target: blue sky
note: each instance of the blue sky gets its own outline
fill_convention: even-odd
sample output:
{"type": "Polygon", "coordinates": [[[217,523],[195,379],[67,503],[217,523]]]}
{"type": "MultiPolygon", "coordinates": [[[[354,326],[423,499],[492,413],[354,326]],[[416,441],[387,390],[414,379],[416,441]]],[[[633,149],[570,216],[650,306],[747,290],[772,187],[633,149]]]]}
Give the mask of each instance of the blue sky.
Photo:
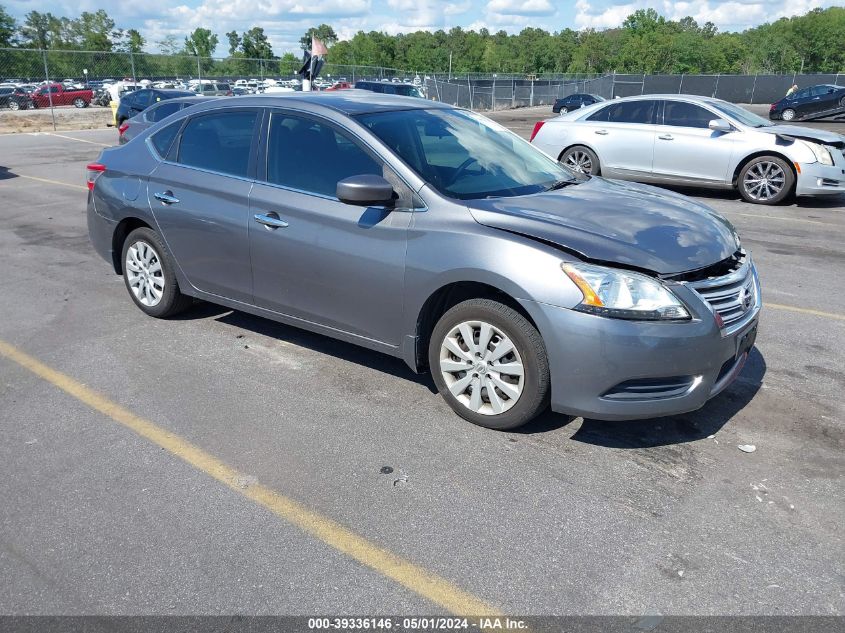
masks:
{"type": "Polygon", "coordinates": [[[168,35],[182,37],[198,26],[210,28],[221,36],[217,55],[226,55],[225,32],[235,29],[241,32],[253,26],[260,26],[265,29],[277,54],[298,49],[298,38],[310,27],[324,22],[332,25],[342,39],[350,38],[357,30],[380,30],[392,33],[455,27],[497,30],[516,32],[529,25],[553,31],[568,27],[576,29],[617,27],[635,9],[651,7],[674,20],[691,14],[700,24],[711,20],[723,31],[740,30],[785,16],[802,14],[813,8],[839,5],[841,0],[732,0],[459,0],[452,1],[416,0],[133,0],[127,2],[106,2],[102,0],[0,0],[10,13],[20,20],[29,10],[49,11],[59,15],[75,16],[82,11],[107,10],[121,28],[138,28],[147,39],[149,52],[158,51],[155,43],[168,35]]]}

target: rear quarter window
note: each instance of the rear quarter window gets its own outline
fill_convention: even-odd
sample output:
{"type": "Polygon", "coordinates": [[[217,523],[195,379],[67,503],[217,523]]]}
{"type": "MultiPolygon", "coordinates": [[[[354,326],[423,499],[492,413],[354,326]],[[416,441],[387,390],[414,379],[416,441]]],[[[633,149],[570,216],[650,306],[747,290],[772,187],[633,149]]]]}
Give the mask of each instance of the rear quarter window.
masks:
{"type": "Polygon", "coordinates": [[[160,158],[166,158],[183,122],[180,120],[165,127],[154,134],[150,138],[152,144],[160,158]]]}

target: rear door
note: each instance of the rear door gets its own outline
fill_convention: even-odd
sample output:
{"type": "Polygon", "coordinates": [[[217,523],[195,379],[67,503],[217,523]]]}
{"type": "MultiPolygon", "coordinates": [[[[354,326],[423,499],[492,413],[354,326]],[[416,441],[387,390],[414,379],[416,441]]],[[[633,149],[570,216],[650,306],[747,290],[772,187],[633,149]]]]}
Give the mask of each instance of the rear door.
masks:
{"type": "Polygon", "coordinates": [[[815,103],[815,112],[823,111],[835,108],[837,104],[836,92],[833,86],[825,85],[822,85],[811,88],[811,100],[815,103]]]}
{"type": "Polygon", "coordinates": [[[728,181],[728,173],[736,142],[737,132],[724,133],[710,130],[708,126],[711,120],[722,118],[717,114],[697,104],[682,101],[666,100],[662,103],[662,124],[655,127],[653,169],[656,178],[672,180],[677,179],[699,182],[703,184],[721,185],[728,181]]]}
{"type": "Polygon", "coordinates": [[[252,302],[248,231],[249,227],[249,194],[253,184],[256,142],[262,111],[256,108],[243,108],[198,114],[188,119],[176,141],[171,146],[165,161],[161,162],[151,175],[148,184],[149,203],[164,238],[181,269],[192,285],[201,291],[244,302],[252,302]]]}
{"type": "Polygon", "coordinates": [[[648,99],[633,100],[611,103],[590,115],[583,123],[588,131],[583,141],[595,150],[599,158],[603,175],[633,178],[651,175],[654,146],[654,125],[657,101],[648,99]]]}

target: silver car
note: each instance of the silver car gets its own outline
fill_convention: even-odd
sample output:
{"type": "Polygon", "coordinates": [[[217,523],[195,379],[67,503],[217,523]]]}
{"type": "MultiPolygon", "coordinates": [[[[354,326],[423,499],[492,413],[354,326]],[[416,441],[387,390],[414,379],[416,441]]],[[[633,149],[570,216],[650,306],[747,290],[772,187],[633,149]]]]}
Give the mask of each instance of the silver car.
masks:
{"type": "Polygon", "coordinates": [[[845,137],[825,130],[787,125],[776,125],[738,106],[718,99],[683,95],[647,95],[614,100],[578,110],[537,124],[531,140],[536,146],[573,169],[591,174],[649,183],[737,189],[745,200],[759,204],[777,204],[791,195],[836,195],[845,193],[845,137]]]}
{"type": "Polygon", "coordinates": [[[401,358],[415,373],[430,370],[439,392],[458,414],[474,423],[501,430],[522,425],[548,407],[567,414],[606,419],[644,418],[697,410],[738,376],[754,343],[762,296],[755,268],[731,224],[704,204],[648,186],[576,175],[504,128],[475,113],[423,100],[350,90],[214,100],[179,112],[139,134],[131,143],[103,151],[97,163],[88,166],[88,227],[93,246],[123,278],[131,300],[147,315],[164,318],[187,308],[198,298],[300,327],[401,358]]]}

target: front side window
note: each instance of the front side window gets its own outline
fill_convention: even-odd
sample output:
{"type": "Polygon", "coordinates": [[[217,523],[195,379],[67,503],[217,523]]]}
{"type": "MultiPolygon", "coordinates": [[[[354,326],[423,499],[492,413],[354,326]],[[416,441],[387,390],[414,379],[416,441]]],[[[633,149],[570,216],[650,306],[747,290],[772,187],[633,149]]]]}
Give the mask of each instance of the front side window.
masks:
{"type": "Polygon", "coordinates": [[[664,125],[681,127],[700,128],[708,128],[709,122],[718,117],[706,109],[692,103],[672,101],[666,101],[664,108],[664,125]]]}
{"type": "Polygon", "coordinates": [[[177,162],[184,165],[242,177],[247,177],[252,141],[258,116],[257,111],[230,111],[192,117],[185,127],[180,140],[177,162]]]}
{"type": "Polygon", "coordinates": [[[445,196],[458,199],[476,199],[488,197],[509,197],[540,192],[562,182],[576,183],[572,173],[516,135],[486,118],[462,110],[440,109],[415,109],[358,115],[357,119],[385,144],[404,162],[422,178],[445,196]]]}
{"type": "Polygon", "coordinates": [[[383,166],[357,143],[331,126],[312,119],[275,112],[270,120],[267,155],[267,182],[311,193],[335,197],[337,182],[351,176],[366,174],[384,176],[383,166]]]}

